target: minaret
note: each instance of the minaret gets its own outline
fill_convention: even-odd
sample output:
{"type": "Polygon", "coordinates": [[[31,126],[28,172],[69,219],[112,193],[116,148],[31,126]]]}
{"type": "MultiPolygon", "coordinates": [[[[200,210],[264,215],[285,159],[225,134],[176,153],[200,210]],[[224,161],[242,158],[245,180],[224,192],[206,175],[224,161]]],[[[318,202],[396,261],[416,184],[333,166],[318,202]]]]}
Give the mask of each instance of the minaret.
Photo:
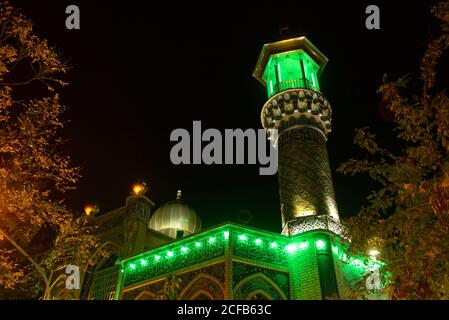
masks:
{"type": "Polygon", "coordinates": [[[154,203],[144,195],[147,191],[147,185],[144,183],[135,183],[132,187],[132,194],[126,198],[126,217],[124,218],[123,233],[123,245],[121,255],[125,257],[131,256],[142,252],[147,242],[148,222],[149,222],[152,209],[154,207],[154,203]]]}
{"type": "Polygon", "coordinates": [[[264,45],[255,69],[253,76],[267,88],[268,100],[262,108],[261,117],[262,125],[270,134],[270,129],[278,129],[278,171],[282,221],[282,233],[292,235],[313,229],[331,229],[330,224],[338,228],[339,220],[326,145],[327,137],[331,129],[331,108],[327,100],[320,91],[319,76],[329,60],[305,37],[297,37],[264,45]],[[326,227],[316,228],[310,227],[315,223],[321,223],[326,227]]]}

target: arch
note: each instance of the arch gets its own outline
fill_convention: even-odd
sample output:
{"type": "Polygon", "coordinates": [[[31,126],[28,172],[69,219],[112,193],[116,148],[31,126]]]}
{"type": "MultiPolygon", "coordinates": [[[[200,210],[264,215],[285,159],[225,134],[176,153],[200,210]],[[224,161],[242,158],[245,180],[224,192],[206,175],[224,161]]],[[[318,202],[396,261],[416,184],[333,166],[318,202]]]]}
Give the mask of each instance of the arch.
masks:
{"type": "Polygon", "coordinates": [[[157,300],[157,295],[147,290],[145,290],[140,293],[139,293],[135,299],[136,300],[157,300]]]}
{"type": "Polygon", "coordinates": [[[235,285],[234,290],[234,299],[239,300],[247,300],[252,293],[260,293],[274,300],[287,300],[288,298],[286,294],[282,290],[274,281],[264,274],[260,272],[258,272],[247,277],[241,280],[235,285]]]}
{"type": "Polygon", "coordinates": [[[210,296],[212,300],[224,300],[224,288],[222,283],[218,279],[211,275],[205,273],[201,273],[196,275],[181,292],[178,296],[178,300],[192,300],[200,294],[204,294],[209,297],[210,296]]]}
{"type": "Polygon", "coordinates": [[[195,293],[191,298],[191,300],[214,300],[213,296],[208,292],[202,289],[201,289],[195,293]],[[203,297],[201,296],[207,297],[207,299],[199,299],[199,297],[203,297]]]}
{"type": "MultiPolygon", "coordinates": [[[[93,271],[98,271],[111,266],[115,264],[109,265],[107,265],[112,259],[114,263],[116,258],[117,259],[119,255],[120,250],[118,245],[114,242],[110,241],[106,241],[102,243],[101,248],[109,250],[109,254],[104,257],[100,258],[94,266],[92,267],[93,271]]],[[[94,253],[94,254],[91,258],[95,257],[98,253],[98,251],[94,253]]]]}
{"type": "Polygon", "coordinates": [[[261,289],[256,289],[248,294],[248,298],[260,296],[264,297],[266,299],[255,299],[258,300],[275,300],[270,294],[261,289]]]}

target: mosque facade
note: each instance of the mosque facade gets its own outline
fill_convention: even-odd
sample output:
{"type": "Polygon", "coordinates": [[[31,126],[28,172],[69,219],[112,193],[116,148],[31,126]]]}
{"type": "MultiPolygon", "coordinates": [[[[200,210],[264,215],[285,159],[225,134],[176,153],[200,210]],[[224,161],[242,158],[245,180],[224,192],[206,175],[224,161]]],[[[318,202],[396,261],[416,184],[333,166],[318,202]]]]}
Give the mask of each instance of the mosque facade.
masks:
{"type": "Polygon", "coordinates": [[[114,299],[137,300],[154,299],[217,300],[300,300],[345,299],[349,297],[352,284],[366,273],[366,266],[361,260],[348,257],[349,240],[345,228],[340,222],[333,186],[326,145],[327,137],[331,130],[332,108],[320,90],[319,78],[328,60],[305,36],[264,44],[253,75],[267,90],[268,99],[261,110],[261,121],[269,136],[277,131],[276,140],[279,161],[278,170],[282,230],[280,234],[233,223],[226,223],[202,230],[200,217],[183,199],[181,191],[176,194],[176,198],[155,210],[155,205],[145,194],[145,185],[136,185],[123,207],[104,214],[93,214],[89,219],[99,228],[102,240],[115,248],[114,255],[100,262],[94,270],[85,274],[80,299],[114,299]]]}

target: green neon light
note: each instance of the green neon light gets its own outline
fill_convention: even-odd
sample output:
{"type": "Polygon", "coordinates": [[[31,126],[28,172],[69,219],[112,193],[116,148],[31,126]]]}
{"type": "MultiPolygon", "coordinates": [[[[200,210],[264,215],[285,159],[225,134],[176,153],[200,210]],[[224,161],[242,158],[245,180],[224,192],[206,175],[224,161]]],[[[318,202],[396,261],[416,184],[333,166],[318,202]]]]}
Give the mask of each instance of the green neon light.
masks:
{"type": "Polygon", "coordinates": [[[281,64],[277,64],[278,78],[281,83],[282,81],[281,72],[280,65],[281,64]]]}
{"type": "Polygon", "coordinates": [[[326,247],[326,242],[322,240],[317,240],[315,244],[316,244],[317,249],[322,250],[326,247]]]}
{"type": "Polygon", "coordinates": [[[305,88],[317,91],[320,91],[318,80],[318,74],[320,67],[307,53],[302,50],[295,50],[271,55],[268,60],[262,77],[267,84],[267,91],[269,97],[281,91],[292,88],[305,88]]]}
{"type": "Polygon", "coordinates": [[[364,264],[361,260],[357,259],[353,259],[350,264],[358,267],[362,267],[364,264]]]}
{"type": "Polygon", "coordinates": [[[296,249],[296,245],[294,244],[288,244],[285,248],[285,250],[289,253],[293,253],[296,249]]]}
{"type": "Polygon", "coordinates": [[[291,238],[286,236],[229,224],[190,237],[177,240],[172,243],[143,253],[123,261],[125,267],[124,271],[123,286],[127,286],[175,270],[217,258],[226,254],[226,244],[232,242],[231,250],[234,256],[268,263],[282,269],[287,268],[290,253],[294,259],[302,259],[301,255],[305,253],[301,249],[306,249],[317,242],[308,235],[297,235],[291,238]]]}
{"type": "Polygon", "coordinates": [[[307,247],[308,249],[309,243],[307,242],[302,242],[299,244],[299,248],[302,250],[306,249],[307,247]]]}
{"type": "MultiPolygon", "coordinates": [[[[228,249],[235,258],[243,258],[258,264],[268,265],[285,271],[289,271],[291,260],[300,264],[306,263],[308,254],[314,252],[305,249],[307,248],[321,247],[320,240],[324,243],[324,249],[327,245],[338,257],[346,259],[345,246],[332,244],[324,239],[315,238],[315,233],[311,233],[289,237],[281,235],[228,224],[187,238],[178,239],[172,243],[159,247],[122,261],[124,268],[119,272],[123,272],[122,282],[120,286],[126,287],[179,270],[187,267],[194,266],[225,256],[228,249]],[[211,238],[216,239],[210,243],[211,238]]],[[[356,275],[363,275],[371,260],[355,259],[350,258],[350,263],[340,263],[345,268],[344,272],[356,275]]]]}

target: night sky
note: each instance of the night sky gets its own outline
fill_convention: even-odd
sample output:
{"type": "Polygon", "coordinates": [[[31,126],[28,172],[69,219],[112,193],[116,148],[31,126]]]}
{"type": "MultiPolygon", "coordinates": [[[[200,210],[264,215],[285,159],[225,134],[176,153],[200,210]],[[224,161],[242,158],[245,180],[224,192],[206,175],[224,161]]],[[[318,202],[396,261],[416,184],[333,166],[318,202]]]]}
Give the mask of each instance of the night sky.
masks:
{"type": "Polygon", "coordinates": [[[201,120],[203,129],[260,128],[260,111],[266,99],[266,91],[251,75],[263,44],[285,38],[290,34],[305,34],[330,60],[320,80],[321,89],[333,108],[332,132],[327,142],[340,216],[344,218],[356,214],[370,190],[376,187],[367,177],[347,177],[335,172],[340,162],[363,155],[353,144],[354,128],[370,126],[386,145],[392,146],[392,122],[375,92],[386,72],[394,79],[404,74],[418,72],[418,63],[427,43],[438,29],[427,1],[297,1],[243,2],[220,1],[196,2],[148,1],[12,0],[34,23],[37,34],[49,40],[73,66],[68,76],[70,86],[62,91],[63,102],[71,109],[66,113],[67,125],[63,135],[69,139],[65,150],[83,170],[79,188],[67,196],[68,205],[80,211],[86,202],[94,201],[99,203],[103,212],[122,206],[135,179],[145,179],[149,185],[148,195],[158,206],[175,198],[177,189],[182,189],[185,200],[200,214],[205,228],[226,221],[238,221],[239,212],[252,212],[253,218],[249,225],[277,232],[281,229],[277,176],[258,176],[259,165],[205,165],[175,166],[170,163],[169,152],[174,143],[169,141],[171,130],[184,127],[191,132],[192,120],[201,120]],[[65,7],[70,4],[79,5],[81,13],[81,30],[65,29],[65,7]],[[365,29],[365,8],[371,4],[379,5],[381,13],[381,30],[365,29]],[[279,29],[287,26],[291,33],[280,35],[279,29]]]}

